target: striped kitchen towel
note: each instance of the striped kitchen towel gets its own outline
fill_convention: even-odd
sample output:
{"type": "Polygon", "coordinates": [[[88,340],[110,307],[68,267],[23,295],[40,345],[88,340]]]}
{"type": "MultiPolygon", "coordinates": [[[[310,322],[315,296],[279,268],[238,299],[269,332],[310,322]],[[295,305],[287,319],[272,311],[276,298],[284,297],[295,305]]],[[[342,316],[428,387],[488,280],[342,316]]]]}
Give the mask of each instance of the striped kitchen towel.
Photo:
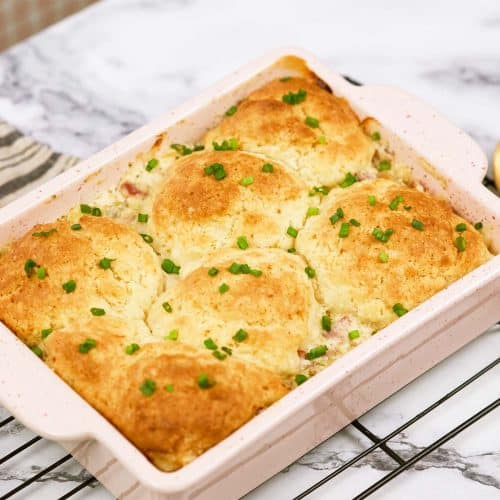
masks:
{"type": "Polygon", "coordinates": [[[42,144],[23,134],[5,122],[0,120],[0,206],[3,206],[9,202],[77,163],[78,158],[56,152],[46,145],[42,144]]]}

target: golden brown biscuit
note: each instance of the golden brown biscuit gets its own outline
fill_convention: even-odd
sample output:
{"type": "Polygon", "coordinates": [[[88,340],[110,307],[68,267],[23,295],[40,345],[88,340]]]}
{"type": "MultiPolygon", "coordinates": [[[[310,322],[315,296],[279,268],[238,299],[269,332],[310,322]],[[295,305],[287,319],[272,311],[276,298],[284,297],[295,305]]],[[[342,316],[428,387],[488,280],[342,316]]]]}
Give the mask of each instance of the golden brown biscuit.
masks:
{"type": "Polygon", "coordinates": [[[277,249],[253,249],[245,251],[222,251],[188,274],[161,296],[153,306],[147,319],[153,333],[159,337],[169,336],[170,332],[177,332],[177,342],[186,343],[202,349],[206,347],[223,355],[228,352],[222,348],[232,349],[232,356],[253,362],[283,375],[297,374],[302,367],[300,353],[322,343],[320,327],[321,312],[314,296],[312,281],[305,273],[306,264],[301,258],[277,249]],[[244,263],[247,269],[240,267],[244,263]]]}
{"type": "Polygon", "coordinates": [[[125,226],[103,217],[83,216],[80,222],[81,229],[72,229],[68,221],[62,220],[49,224],[37,225],[20,239],[10,244],[0,255],[0,318],[28,344],[35,344],[40,340],[41,330],[59,328],[77,319],[88,318],[95,314],[118,314],[128,318],[143,319],[145,310],[160,291],[162,272],[157,257],[151,248],[136,232],[125,226]]]}
{"type": "Polygon", "coordinates": [[[373,141],[362,130],[358,119],[345,99],[333,95],[319,85],[316,81],[299,78],[290,78],[285,81],[279,80],[272,81],[250,95],[238,105],[236,113],[224,119],[219,125],[207,133],[205,140],[205,148],[213,149],[213,143],[221,144],[225,140],[235,138],[242,150],[261,153],[286,165],[295,170],[310,187],[323,185],[333,186],[342,181],[348,172],[355,174],[371,168],[371,162],[374,151],[373,141]]]}
{"type": "Polygon", "coordinates": [[[430,195],[388,180],[379,179],[358,183],[349,188],[333,190],[323,202],[320,216],[309,219],[297,239],[297,249],[316,271],[320,292],[326,305],[333,313],[357,317],[362,322],[378,330],[394,320],[407,309],[411,309],[489,259],[490,255],[480,234],[466,221],[454,213],[448,203],[430,195]],[[462,232],[456,230],[457,224],[465,224],[466,230],[462,232]],[[340,237],[343,225],[347,236],[340,237]],[[462,245],[465,240],[465,250],[460,252],[462,245]],[[344,215],[339,218],[340,208],[344,215]]]}
{"type": "Polygon", "coordinates": [[[238,248],[237,238],[244,236],[249,247],[279,247],[287,249],[293,245],[293,239],[286,233],[289,226],[297,228],[302,226],[310,200],[306,186],[277,162],[268,162],[256,156],[236,151],[191,154],[177,161],[168,172],[163,185],[155,199],[152,211],[153,235],[155,248],[178,264],[184,265],[205,256],[210,252],[225,247],[238,248]],[[220,169],[221,174],[204,172],[211,169],[220,169]]]}
{"type": "Polygon", "coordinates": [[[125,352],[128,340],[122,335],[130,329],[126,322],[107,318],[95,318],[88,323],[77,323],[63,330],[53,332],[43,343],[44,358],[51,368],[107,418],[159,468],[168,471],[181,467],[230,434],[261,410],[286,394],[287,388],[278,376],[266,370],[231,357],[221,363],[206,351],[194,349],[180,343],[161,341],[140,344],[138,349],[131,354],[125,352]]]}

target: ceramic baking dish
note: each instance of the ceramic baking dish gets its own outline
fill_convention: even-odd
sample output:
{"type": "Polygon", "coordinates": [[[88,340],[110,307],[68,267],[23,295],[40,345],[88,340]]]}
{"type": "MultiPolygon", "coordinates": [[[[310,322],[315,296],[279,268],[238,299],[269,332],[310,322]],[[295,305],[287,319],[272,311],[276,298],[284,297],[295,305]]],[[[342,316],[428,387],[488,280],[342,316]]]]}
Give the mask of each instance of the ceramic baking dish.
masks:
{"type": "MultiPolygon", "coordinates": [[[[0,324],[0,403],[27,426],[43,436],[60,442],[117,497],[131,499],[237,498],[250,490],[478,335],[500,319],[500,255],[459,280],[342,357],[332,365],[296,389],[191,463],[178,471],[167,473],[159,471],[118,431],[57,376],[5,327],[0,324]]],[[[288,75],[299,75],[309,68],[330,86],[335,94],[344,96],[361,118],[374,117],[382,124],[381,132],[388,139],[398,158],[412,168],[414,177],[433,193],[446,196],[459,214],[471,221],[483,221],[494,252],[500,251],[500,200],[480,184],[488,166],[485,156],[471,138],[417,99],[394,88],[375,86],[355,86],[300,49],[287,49],[273,52],[246,66],[199,96],[154,121],[4,208],[0,212],[0,245],[22,234],[37,223],[53,220],[78,203],[91,202],[98,192],[116,184],[128,162],[140,152],[148,150],[161,134],[167,134],[164,143],[193,143],[218,120],[229,106],[269,80],[288,75]]]]}

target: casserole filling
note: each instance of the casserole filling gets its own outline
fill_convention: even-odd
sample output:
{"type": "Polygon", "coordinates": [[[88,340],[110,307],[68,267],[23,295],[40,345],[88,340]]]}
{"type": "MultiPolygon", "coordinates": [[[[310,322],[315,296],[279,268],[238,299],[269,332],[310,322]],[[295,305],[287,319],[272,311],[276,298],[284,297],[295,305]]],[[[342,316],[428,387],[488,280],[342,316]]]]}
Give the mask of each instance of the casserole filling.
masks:
{"type": "Polygon", "coordinates": [[[481,233],[482,221],[471,223],[459,217],[445,200],[437,199],[412,181],[409,169],[398,162],[374,119],[359,120],[345,100],[332,94],[312,74],[302,78],[286,77],[270,82],[229,108],[220,122],[195,144],[168,144],[165,137],[131,163],[116,188],[99,194],[91,204],[81,204],[55,222],[39,225],[6,247],[0,256],[0,319],[58,374],[118,428],[160,469],[168,471],[182,467],[339,357],[491,257],[481,233]]]}

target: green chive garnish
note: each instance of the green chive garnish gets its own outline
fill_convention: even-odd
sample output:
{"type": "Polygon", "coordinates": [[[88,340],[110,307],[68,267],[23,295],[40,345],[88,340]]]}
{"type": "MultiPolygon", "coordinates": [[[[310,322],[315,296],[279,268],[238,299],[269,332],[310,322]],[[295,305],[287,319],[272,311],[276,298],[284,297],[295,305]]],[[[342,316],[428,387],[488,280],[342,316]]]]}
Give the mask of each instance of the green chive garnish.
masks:
{"type": "Polygon", "coordinates": [[[169,302],[165,302],[161,304],[163,308],[167,313],[172,313],[173,310],[172,307],[169,302]]]}
{"type": "Polygon", "coordinates": [[[242,342],[247,339],[248,335],[248,334],[245,330],[241,329],[239,329],[232,338],[237,342],[242,342]]]}
{"type": "Polygon", "coordinates": [[[103,258],[99,261],[99,265],[102,269],[106,270],[111,268],[111,264],[114,259],[104,258],[103,258]]]}
{"type": "Polygon", "coordinates": [[[273,165],[269,163],[265,163],[262,167],[262,172],[269,173],[273,173],[274,169],[273,165]]]}
{"type": "Polygon", "coordinates": [[[232,106],[228,108],[228,109],[225,113],[226,116],[230,116],[234,115],[237,111],[237,107],[236,105],[232,105],[232,106]]]}
{"type": "Polygon", "coordinates": [[[372,195],[369,195],[368,198],[368,202],[370,206],[374,206],[376,203],[376,197],[372,195]]]}
{"type": "Polygon", "coordinates": [[[465,251],[466,247],[466,241],[464,237],[462,236],[460,236],[455,239],[455,245],[458,251],[461,252],[465,251]]]}
{"type": "Polygon", "coordinates": [[[82,226],[78,223],[76,223],[70,226],[71,230],[78,231],[76,230],[81,230],[82,228],[82,226]]]}
{"type": "Polygon", "coordinates": [[[157,159],[155,158],[153,158],[149,160],[146,165],[145,168],[146,171],[151,172],[158,164],[159,163],[157,159]]]}
{"type": "Polygon", "coordinates": [[[147,397],[151,397],[153,395],[156,390],[156,382],[150,379],[145,379],[143,383],[139,388],[142,394],[147,397]]]}
{"type": "Polygon", "coordinates": [[[174,385],[170,383],[171,384],[166,384],[164,387],[165,391],[169,393],[173,393],[174,391],[174,385]]]}
{"type": "Polygon", "coordinates": [[[388,160],[383,160],[379,162],[378,167],[377,167],[379,172],[386,171],[391,169],[391,162],[388,160]]]}
{"type": "Polygon", "coordinates": [[[292,237],[295,238],[296,238],[298,234],[298,230],[291,226],[290,225],[287,229],[287,234],[292,237]]]}
{"type": "Polygon", "coordinates": [[[170,340],[175,341],[177,340],[179,335],[179,331],[177,329],[173,329],[163,338],[166,340],[170,340]]]}
{"type": "Polygon", "coordinates": [[[480,230],[483,228],[483,223],[481,222],[477,222],[474,224],[474,228],[479,231],[480,230]]]}
{"type": "Polygon", "coordinates": [[[220,349],[223,351],[227,354],[230,355],[232,355],[232,349],[228,347],[224,346],[220,349]]]}
{"type": "Polygon", "coordinates": [[[139,213],[137,219],[139,223],[147,223],[149,218],[148,214],[139,213]]]}
{"type": "Polygon", "coordinates": [[[212,277],[216,276],[219,272],[219,270],[217,268],[213,267],[208,270],[208,275],[212,277]]]}
{"type": "Polygon", "coordinates": [[[342,222],[341,225],[339,232],[339,237],[341,238],[345,238],[347,237],[349,233],[350,225],[349,223],[342,222]]]}
{"type": "Polygon", "coordinates": [[[72,280],[69,280],[69,281],[63,284],[62,287],[66,293],[71,293],[75,291],[76,287],[76,281],[72,280]]]}
{"type": "Polygon", "coordinates": [[[98,207],[93,207],[92,210],[92,215],[95,216],[99,217],[102,216],[102,212],[100,208],[98,207]]]}
{"type": "Polygon", "coordinates": [[[327,139],[326,139],[325,135],[322,135],[318,137],[318,142],[321,144],[325,144],[327,143],[327,139]]]}
{"type": "Polygon", "coordinates": [[[393,305],[393,312],[399,317],[400,317],[406,314],[408,311],[401,303],[397,303],[393,305]]]}
{"type": "Polygon", "coordinates": [[[313,187],[313,189],[309,192],[309,196],[313,196],[317,194],[326,195],[330,192],[330,188],[329,188],[326,186],[316,186],[318,187],[313,187]]]}
{"type": "Polygon", "coordinates": [[[379,227],[376,227],[372,232],[373,237],[379,241],[386,243],[389,239],[392,234],[394,234],[394,230],[392,229],[388,229],[384,231],[379,227]]]}
{"type": "Polygon", "coordinates": [[[36,272],[38,278],[42,280],[46,277],[46,268],[42,267],[39,267],[36,272]]]}
{"type": "Polygon", "coordinates": [[[344,213],[342,209],[343,208],[337,208],[336,212],[332,215],[329,219],[332,225],[335,225],[336,223],[337,222],[344,217],[344,213]]]}
{"type": "Polygon", "coordinates": [[[295,383],[298,385],[300,385],[305,382],[308,378],[308,377],[302,374],[297,374],[295,377],[295,383]]]}
{"type": "Polygon", "coordinates": [[[183,156],[189,155],[195,151],[199,151],[205,148],[202,146],[195,146],[194,149],[188,147],[182,144],[171,144],[171,148],[173,149],[178,153],[183,156]]]}
{"type": "Polygon", "coordinates": [[[170,274],[176,274],[178,275],[180,271],[180,266],[176,265],[172,260],[168,259],[164,259],[162,262],[161,266],[165,273],[170,274]]]}
{"type": "Polygon", "coordinates": [[[288,253],[296,253],[296,249],[293,247],[289,248],[287,250],[288,253]]]}
{"type": "Polygon", "coordinates": [[[343,181],[339,184],[340,187],[345,188],[346,188],[352,185],[357,182],[358,182],[358,180],[352,173],[348,172],[345,177],[343,181]]]}
{"type": "Polygon", "coordinates": [[[349,220],[349,224],[356,227],[358,227],[362,224],[360,222],[353,218],[349,220]]]}
{"type": "Polygon", "coordinates": [[[290,76],[287,76],[280,78],[280,82],[286,82],[290,80],[291,80],[292,77],[290,76]]]}
{"type": "Polygon", "coordinates": [[[397,210],[399,204],[403,202],[403,198],[401,195],[397,195],[389,204],[389,208],[394,211],[395,210],[397,210]]]}
{"type": "Polygon", "coordinates": [[[225,360],[227,357],[227,355],[217,350],[213,350],[215,351],[212,351],[212,355],[217,359],[221,361],[225,360]]]}
{"type": "Polygon", "coordinates": [[[242,177],[241,182],[240,180],[241,185],[245,186],[245,187],[250,185],[254,183],[254,178],[251,176],[247,176],[243,178],[242,177]]]}
{"type": "Polygon", "coordinates": [[[244,236],[239,236],[237,239],[237,245],[241,250],[245,250],[248,249],[249,245],[246,237],[244,236]]]}
{"type": "Polygon", "coordinates": [[[314,269],[308,266],[305,268],[305,272],[310,279],[314,278],[316,275],[316,273],[314,269]]]}
{"type": "Polygon", "coordinates": [[[105,310],[101,308],[91,308],[90,311],[93,316],[102,316],[106,314],[105,310]]]}
{"type": "Polygon", "coordinates": [[[84,342],[80,344],[78,349],[80,353],[84,353],[84,354],[88,353],[91,349],[95,348],[97,343],[95,339],[89,338],[87,338],[84,342]]]}
{"type": "Polygon", "coordinates": [[[404,206],[404,209],[407,211],[411,210],[413,208],[410,206],[404,206]]]}
{"type": "Polygon", "coordinates": [[[148,234],[140,233],[140,235],[146,243],[152,244],[151,243],[153,242],[153,238],[149,235],[148,234]]]}
{"type": "Polygon", "coordinates": [[[462,232],[466,231],[467,227],[468,226],[464,223],[460,223],[456,225],[455,230],[458,232],[462,232]]]}
{"type": "Polygon", "coordinates": [[[27,259],[25,262],[24,266],[24,270],[27,276],[30,277],[33,273],[34,268],[38,265],[36,263],[35,261],[31,259],[27,259]]]}
{"type": "Polygon", "coordinates": [[[295,93],[291,92],[290,92],[282,96],[282,101],[286,103],[286,104],[295,105],[300,103],[304,101],[307,95],[306,91],[302,89],[295,93]]]}
{"type": "Polygon", "coordinates": [[[217,142],[213,141],[212,146],[213,144],[213,149],[216,151],[221,151],[236,150],[239,148],[239,144],[237,139],[233,137],[227,140],[223,140],[219,145],[217,142]]]}
{"type": "Polygon", "coordinates": [[[197,382],[198,386],[202,389],[207,389],[213,387],[215,384],[215,382],[209,378],[209,376],[205,373],[201,373],[197,378],[197,382]]]}
{"type": "Polygon", "coordinates": [[[360,337],[360,333],[359,330],[353,330],[349,332],[348,331],[348,336],[350,340],[353,340],[360,337]]]}
{"type": "Polygon", "coordinates": [[[424,229],[424,224],[420,221],[416,219],[413,219],[411,223],[411,226],[416,229],[420,231],[423,231],[424,229]]]}
{"type": "Polygon", "coordinates": [[[219,292],[222,294],[226,293],[229,289],[229,287],[226,283],[222,283],[219,287],[219,292]]]}
{"type": "Polygon", "coordinates": [[[308,360],[312,360],[325,355],[329,348],[325,345],[321,345],[311,349],[305,354],[305,358],[308,360]]]}
{"type": "Polygon", "coordinates": [[[332,327],[331,318],[327,315],[323,315],[321,319],[321,325],[323,330],[326,331],[331,331],[331,325],[332,327]]]}
{"type": "Polygon", "coordinates": [[[53,228],[47,231],[42,231],[33,233],[32,236],[37,237],[47,237],[56,232],[57,232],[57,229],[53,228]]]}
{"type": "Polygon", "coordinates": [[[43,352],[38,346],[34,346],[32,347],[31,348],[32,352],[36,354],[38,357],[42,358],[43,356],[43,352]]]}
{"type": "Polygon", "coordinates": [[[216,350],[217,348],[217,344],[210,338],[208,338],[203,341],[205,347],[210,350],[216,350]]]}
{"type": "Polygon", "coordinates": [[[204,168],[204,171],[205,175],[213,175],[215,179],[219,181],[225,178],[227,175],[223,165],[219,163],[214,163],[204,168]]]}
{"type": "Polygon", "coordinates": [[[319,126],[319,120],[316,118],[309,116],[307,116],[305,120],[305,124],[312,128],[318,128],[319,126]]]}
{"type": "Polygon", "coordinates": [[[54,330],[51,328],[47,328],[49,329],[42,329],[41,332],[41,338],[44,339],[48,337],[52,332],[54,330]]]}
{"type": "Polygon", "coordinates": [[[371,134],[371,137],[374,142],[375,141],[379,141],[381,138],[380,132],[376,131],[371,134]]]}
{"type": "Polygon", "coordinates": [[[126,354],[131,355],[133,354],[140,349],[140,347],[137,343],[133,343],[128,345],[127,345],[125,349],[126,354]]]}
{"type": "Polygon", "coordinates": [[[306,214],[307,217],[316,216],[319,214],[320,210],[318,207],[309,207],[306,214]]]}
{"type": "Polygon", "coordinates": [[[80,204],[80,209],[81,213],[86,214],[92,214],[92,207],[87,204],[80,204]]]}
{"type": "Polygon", "coordinates": [[[389,259],[389,258],[388,254],[384,251],[383,251],[378,254],[378,260],[383,263],[387,263],[389,259]]]}

